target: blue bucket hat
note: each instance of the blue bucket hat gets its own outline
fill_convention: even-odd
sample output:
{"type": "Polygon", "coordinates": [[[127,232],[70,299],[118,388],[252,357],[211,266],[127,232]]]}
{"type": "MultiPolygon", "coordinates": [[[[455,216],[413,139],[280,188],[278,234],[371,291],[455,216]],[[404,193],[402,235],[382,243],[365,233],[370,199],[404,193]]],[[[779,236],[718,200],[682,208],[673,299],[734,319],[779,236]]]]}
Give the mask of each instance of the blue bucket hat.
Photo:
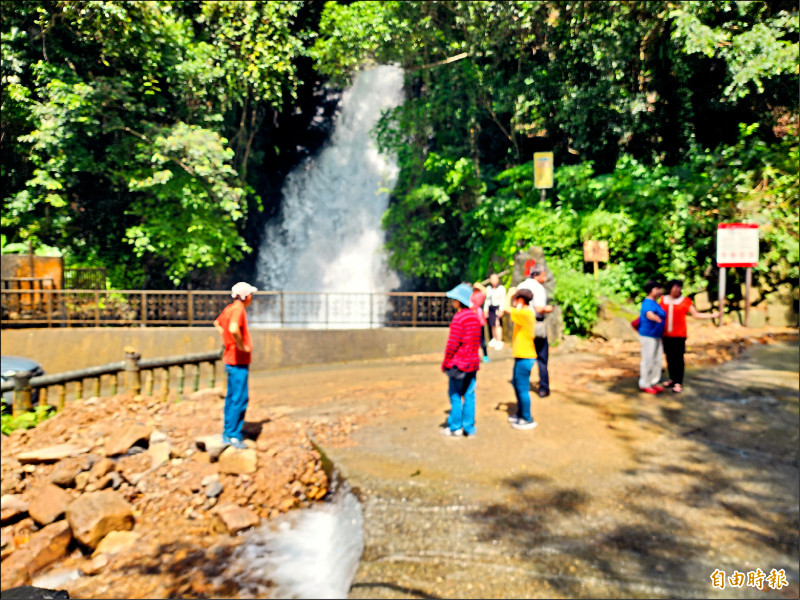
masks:
{"type": "Polygon", "coordinates": [[[467,308],[469,308],[471,304],[470,300],[473,290],[468,284],[461,284],[446,293],[446,297],[457,300],[463,304],[467,308]]]}

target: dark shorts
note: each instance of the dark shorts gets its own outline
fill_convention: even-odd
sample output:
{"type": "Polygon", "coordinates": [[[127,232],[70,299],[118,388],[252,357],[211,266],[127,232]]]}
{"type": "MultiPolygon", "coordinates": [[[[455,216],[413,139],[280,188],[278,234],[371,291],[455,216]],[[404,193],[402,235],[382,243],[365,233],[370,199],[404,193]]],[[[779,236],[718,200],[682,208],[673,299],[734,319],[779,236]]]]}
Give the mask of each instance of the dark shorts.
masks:
{"type": "Polygon", "coordinates": [[[499,324],[502,324],[502,318],[497,315],[497,312],[500,307],[496,306],[490,306],[489,309],[487,319],[490,327],[494,327],[499,324]]]}

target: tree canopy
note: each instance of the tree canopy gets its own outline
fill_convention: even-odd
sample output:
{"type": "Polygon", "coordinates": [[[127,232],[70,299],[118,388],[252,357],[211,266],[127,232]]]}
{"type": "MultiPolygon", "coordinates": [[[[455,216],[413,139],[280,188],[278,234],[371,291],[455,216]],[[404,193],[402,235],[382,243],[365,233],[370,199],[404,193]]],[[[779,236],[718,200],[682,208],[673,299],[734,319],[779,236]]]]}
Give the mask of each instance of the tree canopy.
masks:
{"type": "Polygon", "coordinates": [[[294,65],[304,43],[291,27],[302,3],[292,2],[25,2],[5,6],[2,15],[3,47],[2,77],[3,93],[3,187],[7,194],[1,229],[10,241],[28,240],[65,250],[73,261],[104,265],[112,269],[112,280],[127,285],[162,285],[179,282],[195,269],[221,269],[250,251],[242,235],[243,221],[260,202],[248,179],[248,165],[260,158],[252,152],[254,139],[266,114],[291,102],[298,84],[294,65]]]}
{"type": "Polygon", "coordinates": [[[369,61],[401,63],[406,73],[406,102],[384,118],[377,133],[381,145],[399,156],[401,173],[392,204],[384,219],[394,266],[428,286],[440,289],[457,280],[484,277],[488,270],[506,268],[517,249],[537,243],[566,270],[582,270],[581,246],[584,239],[606,239],[611,245],[611,263],[603,274],[608,293],[635,294],[647,278],[681,276],[699,290],[712,273],[716,224],[725,220],[746,220],[762,224],[762,261],[758,270],[765,286],[797,279],[797,150],[798,12],[796,4],[777,2],[449,2],[327,3],[314,49],[323,70],[338,81],[346,81],[355,67],[369,61]],[[557,183],[543,204],[532,184],[532,152],[554,150],[557,183]]]}
{"type": "Polygon", "coordinates": [[[218,273],[249,254],[257,237],[247,232],[261,220],[263,173],[275,170],[279,156],[291,156],[298,130],[279,141],[274,133],[323,86],[344,88],[358,70],[376,63],[398,63],[405,71],[405,102],[382,117],[374,136],[383,149],[396,154],[401,170],[385,220],[391,264],[407,276],[417,289],[441,289],[506,267],[519,248],[541,244],[562,273],[582,272],[581,243],[588,238],[609,240],[612,261],[600,278],[604,293],[633,295],[650,276],[681,276],[698,290],[713,280],[714,231],[721,220],[749,220],[763,226],[759,282],[771,286],[797,279],[798,7],[784,0],[743,2],[593,1],[252,2],[134,1],[35,1],[2,6],[2,164],[4,245],[25,242],[58,248],[74,263],[108,267],[117,286],[183,285],[199,272],[218,273]],[[531,154],[542,149],[555,152],[556,182],[543,203],[532,182],[531,154]]]}

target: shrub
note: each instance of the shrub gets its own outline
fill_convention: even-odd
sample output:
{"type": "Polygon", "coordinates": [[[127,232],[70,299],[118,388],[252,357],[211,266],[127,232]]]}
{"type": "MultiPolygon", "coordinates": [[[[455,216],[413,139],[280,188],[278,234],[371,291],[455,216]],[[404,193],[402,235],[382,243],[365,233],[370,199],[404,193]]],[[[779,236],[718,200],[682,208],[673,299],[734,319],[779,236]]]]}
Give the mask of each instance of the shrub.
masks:
{"type": "Polygon", "coordinates": [[[51,405],[37,405],[34,409],[15,416],[7,412],[9,410],[4,403],[0,412],[0,429],[4,435],[8,435],[16,429],[30,429],[34,427],[55,414],[55,408],[51,405]]]}

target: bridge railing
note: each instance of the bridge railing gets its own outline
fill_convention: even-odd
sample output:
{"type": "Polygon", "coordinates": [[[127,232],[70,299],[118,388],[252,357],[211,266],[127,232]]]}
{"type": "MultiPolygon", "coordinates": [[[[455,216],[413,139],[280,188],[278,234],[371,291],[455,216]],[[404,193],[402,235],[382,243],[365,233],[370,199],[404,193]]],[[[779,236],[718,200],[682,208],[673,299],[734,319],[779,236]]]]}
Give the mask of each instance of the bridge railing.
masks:
{"type": "Polygon", "coordinates": [[[32,400],[37,390],[38,405],[48,405],[48,388],[55,387],[58,395],[54,404],[58,412],[63,409],[67,394],[67,385],[72,383],[74,399],[82,399],[84,395],[84,383],[88,381],[92,386],[92,396],[100,397],[102,378],[107,375],[109,384],[106,389],[112,396],[117,394],[120,375],[124,374],[125,389],[132,394],[144,393],[153,397],[157,370],[161,372],[161,386],[158,394],[164,401],[168,398],[170,390],[170,368],[178,368],[177,390],[180,395],[185,391],[186,366],[194,366],[193,392],[199,390],[201,375],[201,365],[207,364],[208,387],[214,387],[216,380],[217,362],[221,360],[222,349],[212,351],[167,357],[145,359],[133,348],[129,346],[124,349],[125,360],[77,370],[31,377],[31,371],[16,372],[12,381],[3,382],[1,388],[3,393],[13,391],[13,416],[32,409],[32,400]]]}
{"type": "MultiPolygon", "coordinates": [[[[209,326],[231,300],[229,291],[100,290],[37,289],[34,295],[31,290],[3,289],[0,293],[1,316],[0,325],[4,327],[157,326],[209,326]]],[[[255,327],[363,328],[404,326],[413,327],[447,326],[454,312],[444,293],[429,292],[358,293],[259,291],[254,294],[253,304],[248,310],[248,321],[255,327]]]]}

